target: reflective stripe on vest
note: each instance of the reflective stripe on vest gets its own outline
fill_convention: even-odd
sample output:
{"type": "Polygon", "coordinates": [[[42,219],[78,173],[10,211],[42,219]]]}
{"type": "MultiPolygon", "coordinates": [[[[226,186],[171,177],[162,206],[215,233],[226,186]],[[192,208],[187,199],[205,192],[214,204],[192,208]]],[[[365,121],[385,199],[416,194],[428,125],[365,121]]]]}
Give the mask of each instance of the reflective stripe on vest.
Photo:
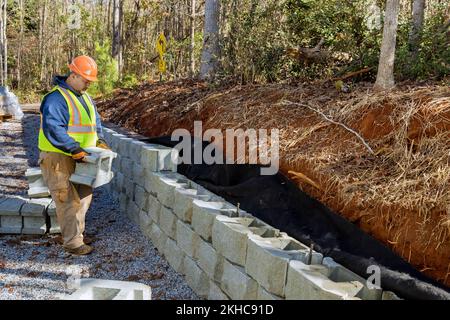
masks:
{"type": "MultiPolygon", "coordinates": [[[[95,146],[98,139],[97,135],[96,120],[96,111],[92,99],[87,94],[83,94],[82,98],[89,110],[89,114],[75,95],[70,91],[57,85],[56,87],[48,93],[51,93],[57,90],[64,97],[69,113],[69,120],[67,132],[69,136],[79,143],[81,148],[85,148],[95,146]]],[[[68,154],[54,147],[44,135],[42,127],[42,120],[39,135],[39,149],[43,151],[60,152],[58,153],[68,154]]]]}

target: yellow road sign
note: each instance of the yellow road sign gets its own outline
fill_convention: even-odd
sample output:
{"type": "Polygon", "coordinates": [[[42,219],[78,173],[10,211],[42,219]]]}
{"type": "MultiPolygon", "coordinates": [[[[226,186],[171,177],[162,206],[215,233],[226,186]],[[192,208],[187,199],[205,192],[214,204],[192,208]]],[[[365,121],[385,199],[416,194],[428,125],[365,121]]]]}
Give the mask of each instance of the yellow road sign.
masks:
{"type": "Polygon", "coordinates": [[[157,40],[156,47],[157,50],[161,58],[163,56],[166,50],[166,44],[167,42],[165,37],[163,33],[164,32],[161,32],[157,40]]]}
{"type": "Polygon", "coordinates": [[[166,62],[164,61],[165,60],[160,58],[159,61],[158,66],[160,74],[161,73],[165,73],[166,69],[166,62]]]}

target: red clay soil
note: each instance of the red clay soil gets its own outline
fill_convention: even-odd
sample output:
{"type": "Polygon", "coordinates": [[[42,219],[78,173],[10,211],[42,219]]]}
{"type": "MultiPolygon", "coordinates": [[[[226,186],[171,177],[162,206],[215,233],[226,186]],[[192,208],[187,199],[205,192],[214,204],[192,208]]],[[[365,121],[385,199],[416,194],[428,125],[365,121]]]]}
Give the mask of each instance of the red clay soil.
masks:
{"type": "Polygon", "coordinates": [[[229,128],[280,129],[280,171],[297,182],[301,189],[385,244],[424,273],[450,286],[450,122],[450,91],[448,87],[436,84],[423,86],[402,84],[389,94],[372,92],[370,84],[359,84],[348,94],[336,92],[332,84],[314,84],[290,86],[283,84],[209,87],[204,82],[186,81],[145,84],[134,90],[117,90],[112,99],[98,102],[98,109],[104,120],[112,122],[149,137],[153,136],[170,135],[175,128],[186,128],[192,133],[194,120],[203,120],[203,130],[214,128],[225,130],[229,128]],[[340,126],[332,123],[310,108],[321,111],[329,117],[355,130],[373,150],[373,155],[354,134],[340,126]]]}

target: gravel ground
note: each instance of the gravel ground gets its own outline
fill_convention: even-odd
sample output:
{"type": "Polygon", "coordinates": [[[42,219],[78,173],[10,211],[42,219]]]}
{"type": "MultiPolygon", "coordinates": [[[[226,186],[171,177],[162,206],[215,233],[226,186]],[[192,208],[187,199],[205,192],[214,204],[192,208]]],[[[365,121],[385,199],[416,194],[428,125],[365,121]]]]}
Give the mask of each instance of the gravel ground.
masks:
{"type": "MultiPolygon", "coordinates": [[[[199,298],[186,283],[183,276],[175,272],[154,246],[126,216],[121,214],[116,200],[112,199],[105,188],[101,187],[95,190],[94,199],[86,219],[86,233],[94,238],[94,251],[91,255],[79,257],[66,254],[55,240],[56,236],[0,235],[0,300],[9,299],[58,299],[61,295],[73,292],[73,281],[77,276],[102,279],[133,281],[149,285],[152,289],[152,299],[182,299],[191,300],[199,298]]],[[[1,167],[0,176],[0,194],[26,194],[27,183],[22,176],[28,166],[36,166],[38,153],[36,145],[39,122],[39,116],[34,114],[26,114],[22,122],[9,122],[0,124],[1,167]]]]}

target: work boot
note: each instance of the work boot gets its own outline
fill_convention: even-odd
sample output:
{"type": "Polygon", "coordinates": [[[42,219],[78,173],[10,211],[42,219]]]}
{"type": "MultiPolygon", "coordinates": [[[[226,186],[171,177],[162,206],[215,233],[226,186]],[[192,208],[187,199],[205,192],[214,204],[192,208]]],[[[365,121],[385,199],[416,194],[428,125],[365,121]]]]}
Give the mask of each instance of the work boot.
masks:
{"type": "MultiPolygon", "coordinates": [[[[88,245],[94,242],[94,238],[89,236],[84,236],[83,239],[84,244],[86,244],[88,245]]],[[[63,239],[61,235],[58,235],[55,239],[56,243],[57,243],[62,245],[63,243],[63,239]]]]}
{"type": "Polygon", "coordinates": [[[72,249],[64,248],[65,251],[71,254],[76,255],[85,255],[89,254],[93,251],[93,247],[92,247],[88,245],[84,244],[79,247],[74,249],[72,249]]]}

